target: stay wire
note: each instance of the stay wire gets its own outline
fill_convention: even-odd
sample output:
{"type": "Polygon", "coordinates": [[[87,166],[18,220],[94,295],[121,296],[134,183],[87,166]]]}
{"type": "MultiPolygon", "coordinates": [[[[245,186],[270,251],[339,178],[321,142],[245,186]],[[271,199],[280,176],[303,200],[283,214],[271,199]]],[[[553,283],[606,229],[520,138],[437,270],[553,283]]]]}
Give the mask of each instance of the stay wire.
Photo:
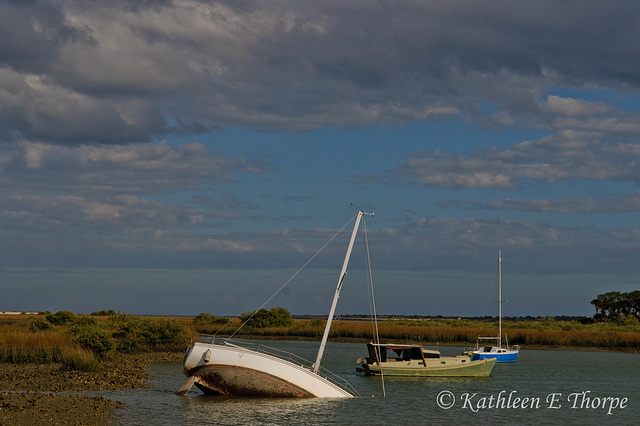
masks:
{"type": "MultiPolygon", "coordinates": [[[[379,363],[381,359],[380,354],[380,343],[375,299],[371,264],[367,230],[366,225],[366,221],[363,216],[363,224],[365,248],[365,252],[366,260],[365,258],[367,281],[367,285],[369,297],[370,311],[373,314],[374,334],[375,343],[377,343],[376,352],[379,363]]],[[[383,397],[386,397],[386,393],[385,386],[383,369],[381,367],[380,371],[383,395],[383,397]]]]}
{"type": "MultiPolygon", "coordinates": [[[[237,334],[241,328],[247,324],[257,313],[261,309],[266,305],[282,290],[318,255],[325,248],[357,217],[357,213],[341,228],[318,250],[306,262],[270,297],[239,326],[230,336],[224,340],[227,341],[237,334]]],[[[246,309],[262,296],[268,289],[261,294],[261,295],[257,297],[242,310],[246,309]]],[[[214,336],[218,334],[220,330],[219,330],[214,336]]],[[[269,288],[273,288],[272,284],[269,288]]]]}

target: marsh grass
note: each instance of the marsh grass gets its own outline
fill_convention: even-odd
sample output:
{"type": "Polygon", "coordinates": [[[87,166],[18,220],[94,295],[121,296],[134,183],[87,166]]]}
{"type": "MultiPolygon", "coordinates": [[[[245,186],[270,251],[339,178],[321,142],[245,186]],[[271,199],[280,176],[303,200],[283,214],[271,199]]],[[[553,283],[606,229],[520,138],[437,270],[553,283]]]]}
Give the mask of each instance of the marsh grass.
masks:
{"type": "Polygon", "coordinates": [[[73,342],[71,336],[58,330],[34,332],[9,330],[4,329],[0,334],[0,361],[12,363],[60,363],[63,368],[90,371],[96,370],[99,365],[92,353],[85,350],[73,342]]]}
{"type": "MultiPolygon", "coordinates": [[[[539,322],[523,322],[503,323],[503,334],[507,336],[509,344],[517,344],[525,346],[570,347],[597,348],[640,352],[640,331],[633,327],[625,327],[612,324],[581,324],[577,322],[553,321],[543,320],[539,322]]],[[[497,334],[497,323],[466,320],[441,320],[427,321],[389,320],[380,322],[377,328],[382,341],[426,343],[474,344],[479,336],[492,336],[497,334]]],[[[320,339],[325,327],[312,324],[310,321],[299,321],[294,327],[253,329],[242,330],[242,336],[247,337],[320,339]]],[[[341,321],[334,323],[330,335],[334,339],[365,341],[373,340],[373,324],[365,321],[341,321]]]]}
{"type": "MultiPolygon", "coordinates": [[[[73,322],[49,327],[44,324],[45,316],[16,316],[9,318],[0,317],[0,362],[60,363],[62,368],[82,370],[98,370],[102,362],[113,358],[114,353],[140,353],[158,351],[181,352],[187,348],[189,338],[197,334],[217,334],[227,336],[235,331],[240,323],[239,319],[233,318],[226,324],[196,324],[192,318],[140,317],[124,314],[101,317],[76,316],[73,322]]],[[[582,323],[578,321],[557,321],[551,317],[527,321],[503,321],[503,331],[510,344],[518,344],[525,347],[586,348],[640,352],[640,323],[626,320],[601,323],[582,323]]],[[[384,319],[378,325],[380,339],[387,342],[433,344],[438,343],[464,346],[474,345],[478,336],[492,336],[497,334],[497,322],[489,320],[415,319],[384,319]]],[[[311,320],[296,320],[292,326],[256,328],[243,327],[235,337],[298,340],[320,340],[325,326],[325,320],[316,318],[311,320]]],[[[374,328],[372,321],[334,321],[330,337],[335,341],[352,341],[365,342],[373,340],[374,328]]]]}
{"type": "Polygon", "coordinates": [[[91,371],[102,370],[102,365],[93,354],[80,347],[74,347],[72,348],[63,348],[61,351],[61,357],[60,361],[62,368],[68,370],[91,371]]]}
{"type": "Polygon", "coordinates": [[[557,330],[512,329],[508,331],[509,344],[516,344],[534,346],[569,347],[588,347],[618,350],[625,350],[640,351],[640,333],[619,331],[614,332],[604,331],[593,331],[585,330],[579,331],[557,330]]]}
{"type": "Polygon", "coordinates": [[[192,331],[185,327],[185,322],[164,318],[147,318],[124,314],[111,315],[102,319],[74,314],[67,311],[62,311],[55,314],[32,316],[13,316],[9,318],[0,317],[0,362],[17,363],[58,363],[65,369],[89,371],[100,369],[103,361],[113,360],[118,352],[131,353],[141,353],[158,351],[179,352],[186,350],[192,331]]]}

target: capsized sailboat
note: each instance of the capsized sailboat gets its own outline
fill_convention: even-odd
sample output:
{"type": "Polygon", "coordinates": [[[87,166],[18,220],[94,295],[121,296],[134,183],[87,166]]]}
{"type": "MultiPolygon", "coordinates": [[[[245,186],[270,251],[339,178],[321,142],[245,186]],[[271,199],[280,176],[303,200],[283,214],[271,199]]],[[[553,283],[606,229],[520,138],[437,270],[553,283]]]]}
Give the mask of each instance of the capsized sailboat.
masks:
{"type": "Polygon", "coordinates": [[[439,351],[426,349],[416,344],[379,344],[369,343],[367,347],[370,356],[358,358],[356,371],[368,375],[427,377],[489,377],[496,362],[495,359],[473,361],[466,355],[442,357],[439,351]]]}
{"type": "Polygon", "coordinates": [[[479,337],[474,349],[467,353],[472,356],[472,360],[496,359],[496,361],[501,363],[508,362],[515,362],[520,349],[520,345],[516,345],[509,347],[508,345],[502,346],[502,293],[501,289],[502,285],[502,262],[501,253],[499,250],[498,255],[498,310],[499,322],[498,335],[494,337],[479,337]],[[496,345],[487,345],[481,344],[485,341],[495,341],[496,345]]]}
{"type": "Polygon", "coordinates": [[[324,332],[315,363],[308,365],[304,360],[290,353],[281,351],[277,352],[262,345],[252,348],[221,339],[217,339],[207,342],[196,342],[189,347],[185,356],[183,367],[187,380],[177,393],[184,396],[194,384],[206,394],[266,397],[353,397],[359,395],[347,381],[338,381],[338,376],[332,376],[321,367],[321,362],[344,279],[347,274],[347,267],[360,222],[364,215],[374,216],[361,210],[356,215],[355,222],[324,332]]]}

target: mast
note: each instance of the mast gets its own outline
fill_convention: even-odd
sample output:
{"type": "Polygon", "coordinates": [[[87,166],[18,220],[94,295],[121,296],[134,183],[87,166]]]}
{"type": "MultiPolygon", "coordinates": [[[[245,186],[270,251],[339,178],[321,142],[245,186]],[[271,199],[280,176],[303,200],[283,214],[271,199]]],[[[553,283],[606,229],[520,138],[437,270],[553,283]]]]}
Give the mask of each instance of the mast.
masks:
{"type": "Polygon", "coordinates": [[[501,253],[499,249],[498,258],[498,293],[499,315],[499,324],[498,343],[498,347],[501,348],[501,329],[502,327],[501,322],[502,312],[501,281],[501,274],[502,268],[501,253]]]}
{"type": "Polygon", "coordinates": [[[318,373],[321,361],[328,337],[335,310],[340,293],[343,281],[347,274],[346,272],[352,249],[362,216],[366,214],[373,216],[373,213],[366,213],[359,209],[356,219],[349,244],[347,250],[341,272],[339,276],[338,282],[331,307],[328,317],[327,322],[317,357],[313,367],[313,372],[318,373]]]}

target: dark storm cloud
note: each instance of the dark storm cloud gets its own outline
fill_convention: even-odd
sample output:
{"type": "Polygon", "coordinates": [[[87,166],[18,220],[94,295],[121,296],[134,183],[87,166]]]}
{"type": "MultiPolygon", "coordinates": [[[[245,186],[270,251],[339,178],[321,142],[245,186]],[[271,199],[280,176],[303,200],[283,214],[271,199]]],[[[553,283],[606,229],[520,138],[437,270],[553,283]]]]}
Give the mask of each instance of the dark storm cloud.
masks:
{"type": "Polygon", "coordinates": [[[55,2],[25,0],[27,1],[0,1],[0,64],[24,72],[50,72],[52,63],[56,60],[58,52],[66,43],[83,36],[83,32],[67,23],[60,5],[55,2]]]}
{"type": "Polygon", "coordinates": [[[548,87],[639,89],[640,26],[638,2],[622,1],[612,5],[594,1],[534,1],[529,3],[457,1],[330,1],[313,3],[276,0],[213,2],[183,1],[1,2],[0,27],[3,40],[0,54],[2,106],[0,112],[4,141],[23,138],[66,144],[79,144],[84,142],[123,143],[142,141],[178,131],[208,131],[230,125],[262,130],[297,131],[328,126],[355,126],[373,123],[399,123],[418,120],[438,120],[464,111],[480,123],[501,126],[512,124],[516,117],[538,127],[554,117],[541,109],[537,99],[548,87]]]}

